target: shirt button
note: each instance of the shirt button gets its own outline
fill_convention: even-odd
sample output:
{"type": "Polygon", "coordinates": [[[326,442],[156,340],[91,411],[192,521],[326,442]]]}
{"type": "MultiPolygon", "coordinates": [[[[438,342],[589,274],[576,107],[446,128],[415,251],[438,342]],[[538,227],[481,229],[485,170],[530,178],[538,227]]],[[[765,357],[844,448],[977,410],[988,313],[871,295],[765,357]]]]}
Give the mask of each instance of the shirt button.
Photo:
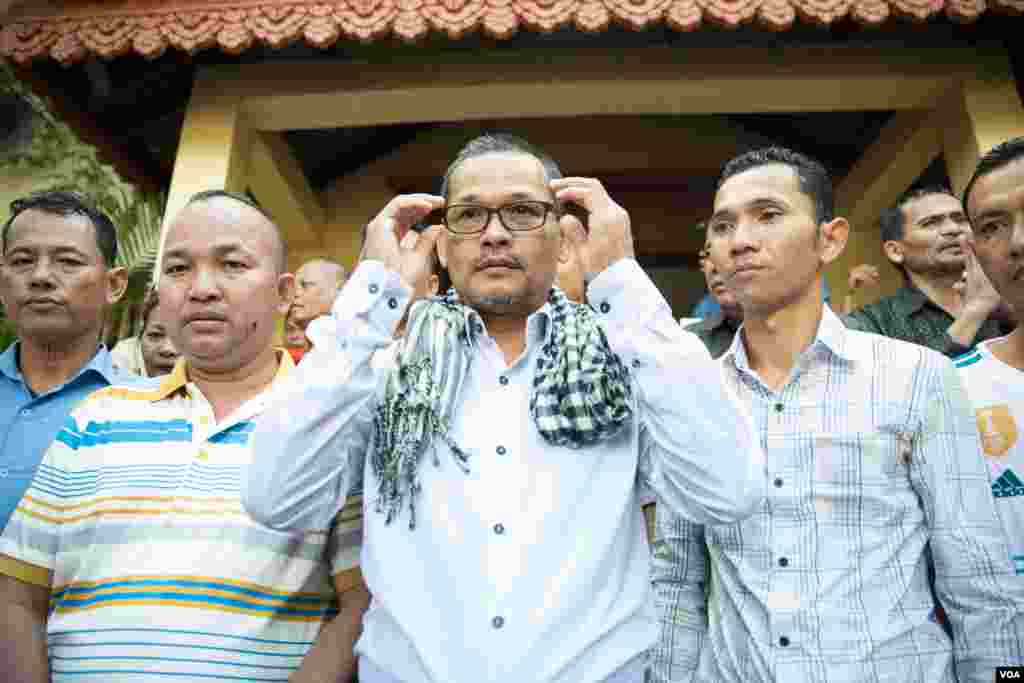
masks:
{"type": "Polygon", "coordinates": [[[5,478],[8,476],[8,472],[9,473],[7,468],[0,468],[0,478],[5,478]]]}
{"type": "Polygon", "coordinates": [[[609,303],[607,302],[602,302],[599,307],[600,312],[606,314],[610,311],[611,307],[609,303]]]}
{"type": "Polygon", "coordinates": [[[775,478],[773,483],[776,488],[781,488],[783,485],[783,480],[780,478],[775,478]]]}
{"type": "Polygon", "coordinates": [[[789,638],[785,636],[781,636],[779,639],[779,645],[782,647],[788,647],[790,643],[790,642],[789,638]]]}
{"type": "Polygon", "coordinates": [[[639,368],[642,366],[642,362],[638,359],[634,359],[632,362],[632,367],[635,368],[639,368]]]}
{"type": "Polygon", "coordinates": [[[503,534],[505,530],[504,526],[500,523],[494,525],[493,529],[494,533],[498,535],[502,535],[503,534]]]}
{"type": "Polygon", "coordinates": [[[398,307],[398,303],[397,299],[393,298],[389,298],[388,301],[388,305],[390,309],[395,309],[398,307]]]}
{"type": "Polygon", "coordinates": [[[507,377],[503,375],[499,377],[499,383],[503,386],[508,385],[509,381],[507,377]]]}
{"type": "Polygon", "coordinates": [[[782,403],[776,403],[774,406],[775,411],[781,413],[784,409],[784,404],[782,403]]]}
{"type": "Polygon", "coordinates": [[[504,618],[500,616],[495,616],[492,620],[492,625],[495,629],[499,629],[503,627],[505,622],[504,618]]]}
{"type": "Polygon", "coordinates": [[[374,283],[369,285],[368,289],[371,294],[377,294],[379,290],[379,286],[378,285],[374,283]]]}
{"type": "Polygon", "coordinates": [[[23,417],[30,417],[33,413],[32,409],[28,408],[26,408],[21,411],[23,417]]]}
{"type": "Polygon", "coordinates": [[[788,558],[784,557],[780,557],[782,558],[779,558],[778,563],[780,567],[786,567],[788,566],[789,562],[788,558]]]}
{"type": "Polygon", "coordinates": [[[204,461],[208,460],[209,455],[207,451],[206,450],[202,450],[197,455],[198,459],[204,461]]]}
{"type": "Polygon", "coordinates": [[[500,445],[496,447],[496,453],[499,455],[505,455],[507,451],[505,447],[500,445]]]}

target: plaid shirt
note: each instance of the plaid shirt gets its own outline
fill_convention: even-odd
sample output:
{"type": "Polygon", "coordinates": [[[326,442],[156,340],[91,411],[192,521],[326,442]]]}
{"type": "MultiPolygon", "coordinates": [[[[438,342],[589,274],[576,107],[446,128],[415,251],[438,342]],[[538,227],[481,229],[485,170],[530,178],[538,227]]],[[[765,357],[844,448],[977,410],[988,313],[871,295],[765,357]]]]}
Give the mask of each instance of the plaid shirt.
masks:
{"type": "Polygon", "coordinates": [[[767,457],[768,498],[758,513],[740,523],[700,526],[679,517],[659,515],[653,578],[662,624],[661,638],[652,655],[654,681],[918,682],[994,681],[994,666],[1024,663],[1024,583],[1012,577],[968,400],[951,362],[928,349],[849,329],[826,307],[816,339],[800,358],[786,384],[778,392],[767,388],[750,368],[741,334],[721,361],[726,377],[753,413],[767,457]],[[947,611],[954,635],[954,645],[937,622],[927,576],[929,560],[935,563],[937,593],[947,611]]]}
{"type": "Polygon", "coordinates": [[[979,342],[1006,334],[1010,330],[1004,330],[997,320],[990,318],[985,321],[969,346],[962,345],[952,339],[946,330],[956,321],[948,312],[928,299],[926,295],[915,287],[907,285],[894,294],[862,308],[845,317],[844,321],[849,328],[883,335],[892,338],[910,342],[936,350],[951,358],[964,354],[979,342]]]}

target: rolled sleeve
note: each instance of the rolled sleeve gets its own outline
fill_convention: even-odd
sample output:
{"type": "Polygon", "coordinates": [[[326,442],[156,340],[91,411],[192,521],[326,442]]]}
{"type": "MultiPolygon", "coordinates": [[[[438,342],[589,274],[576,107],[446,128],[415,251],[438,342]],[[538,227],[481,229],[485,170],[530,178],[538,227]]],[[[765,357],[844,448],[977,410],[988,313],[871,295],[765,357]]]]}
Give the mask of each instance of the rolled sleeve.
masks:
{"type": "Polygon", "coordinates": [[[726,382],[722,364],[713,360],[701,341],[694,335],[679,328],[660,292],[633,259],[621,260],[596,277],[588,289],[588,302],[596,309],[613,349],[631,369],[637,394],[640,423],[640,475],[669,511],[701,524],[733,523],[750,515],[763,503],[765,492],[765,458],[750,414],[726,382]]]}
{"type": "Polygon", "coordinates": [[[398,275],[375,261],[361,263],[336,299],[331,315],[316,321],[314,346],[280,388],[275,389],[266,411],[257,419],[253,437],[253,460],[242,495],[245,508],[258,522],[275,529],[312,531],[327,529],[343,505],[371,443],[373,406],[386,369],[371,363],[375,354],[393,344],[392,335],[413,293],[401,281],[398,275]]]}

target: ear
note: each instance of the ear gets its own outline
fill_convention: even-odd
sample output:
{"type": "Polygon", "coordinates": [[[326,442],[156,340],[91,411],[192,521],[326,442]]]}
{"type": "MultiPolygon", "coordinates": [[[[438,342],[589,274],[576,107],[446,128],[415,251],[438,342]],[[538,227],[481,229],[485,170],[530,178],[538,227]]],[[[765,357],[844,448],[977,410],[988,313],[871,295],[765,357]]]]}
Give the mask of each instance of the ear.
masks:
{"type": "Polygon", "coordinates": [[[293,274],[289,273],[283,273],[278,277],[277,288],[279,299],[277,306],[278,313],[282,316],[286,316],[294,298],[295,288],[295,278],[293,274]]]}
{"type": "Polygon", "coordinates": [[[440,280],[438,274],[431,274],[428,279],[427,288],[428,296],[436,296],[439,292],[440,280]]]}
{"type": "Polygon", "coordinates": [[[883,243],[883,251],[890,262],[898,266],[902,264],[904,260],[904,255],[902,242],[891,240],[883,243]]]}
{"type": "Polygon", "coordinates": [[[849,237],[850,226],[846,218],[838,217],[826,223],[821,224],[820,229],[821,237],[820,241],[821,259],[823,265],[827,265],[837,260],[846,247],[849,237]]]}
{"type": "Polygon", "coordinates": [[[116,304],[123,297],[128,285],[128,273],[126,267],[116,267],[108,270],[106,274],[107,295],[106,297],[108,305],[116,304]]]}

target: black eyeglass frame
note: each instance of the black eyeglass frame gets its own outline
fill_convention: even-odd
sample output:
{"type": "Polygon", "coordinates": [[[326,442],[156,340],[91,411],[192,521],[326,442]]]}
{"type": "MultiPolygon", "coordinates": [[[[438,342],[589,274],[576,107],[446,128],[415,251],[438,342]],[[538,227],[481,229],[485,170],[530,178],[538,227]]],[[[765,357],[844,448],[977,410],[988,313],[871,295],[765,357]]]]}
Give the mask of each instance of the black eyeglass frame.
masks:
{"type": "Polygon", "coordinates": [[[441,216],[446,229],[453,234],[463,236],[477,235],[484,232],[496,213],[500,224],[511,233],[522,233],[531,232],[544,226],[552,212],[558,215],[558,208],[555,203],[536,200],[523,200],[506,204],[496,208],[488,207],[476,204],[452,204],[445,207],[441,212],[441,216]],[[448,220],[448,214],[449,210],[461,207],[470,207],[483,210],[487,212],[486,220],[478,230],[467,232],[452,230],[448,220]],[[523,205],[539,205],[544,207],[544,213],[540,221],[536,226],[529,228],[512,228],[506,222],[501,212],[508,208],[523,205]]]}

